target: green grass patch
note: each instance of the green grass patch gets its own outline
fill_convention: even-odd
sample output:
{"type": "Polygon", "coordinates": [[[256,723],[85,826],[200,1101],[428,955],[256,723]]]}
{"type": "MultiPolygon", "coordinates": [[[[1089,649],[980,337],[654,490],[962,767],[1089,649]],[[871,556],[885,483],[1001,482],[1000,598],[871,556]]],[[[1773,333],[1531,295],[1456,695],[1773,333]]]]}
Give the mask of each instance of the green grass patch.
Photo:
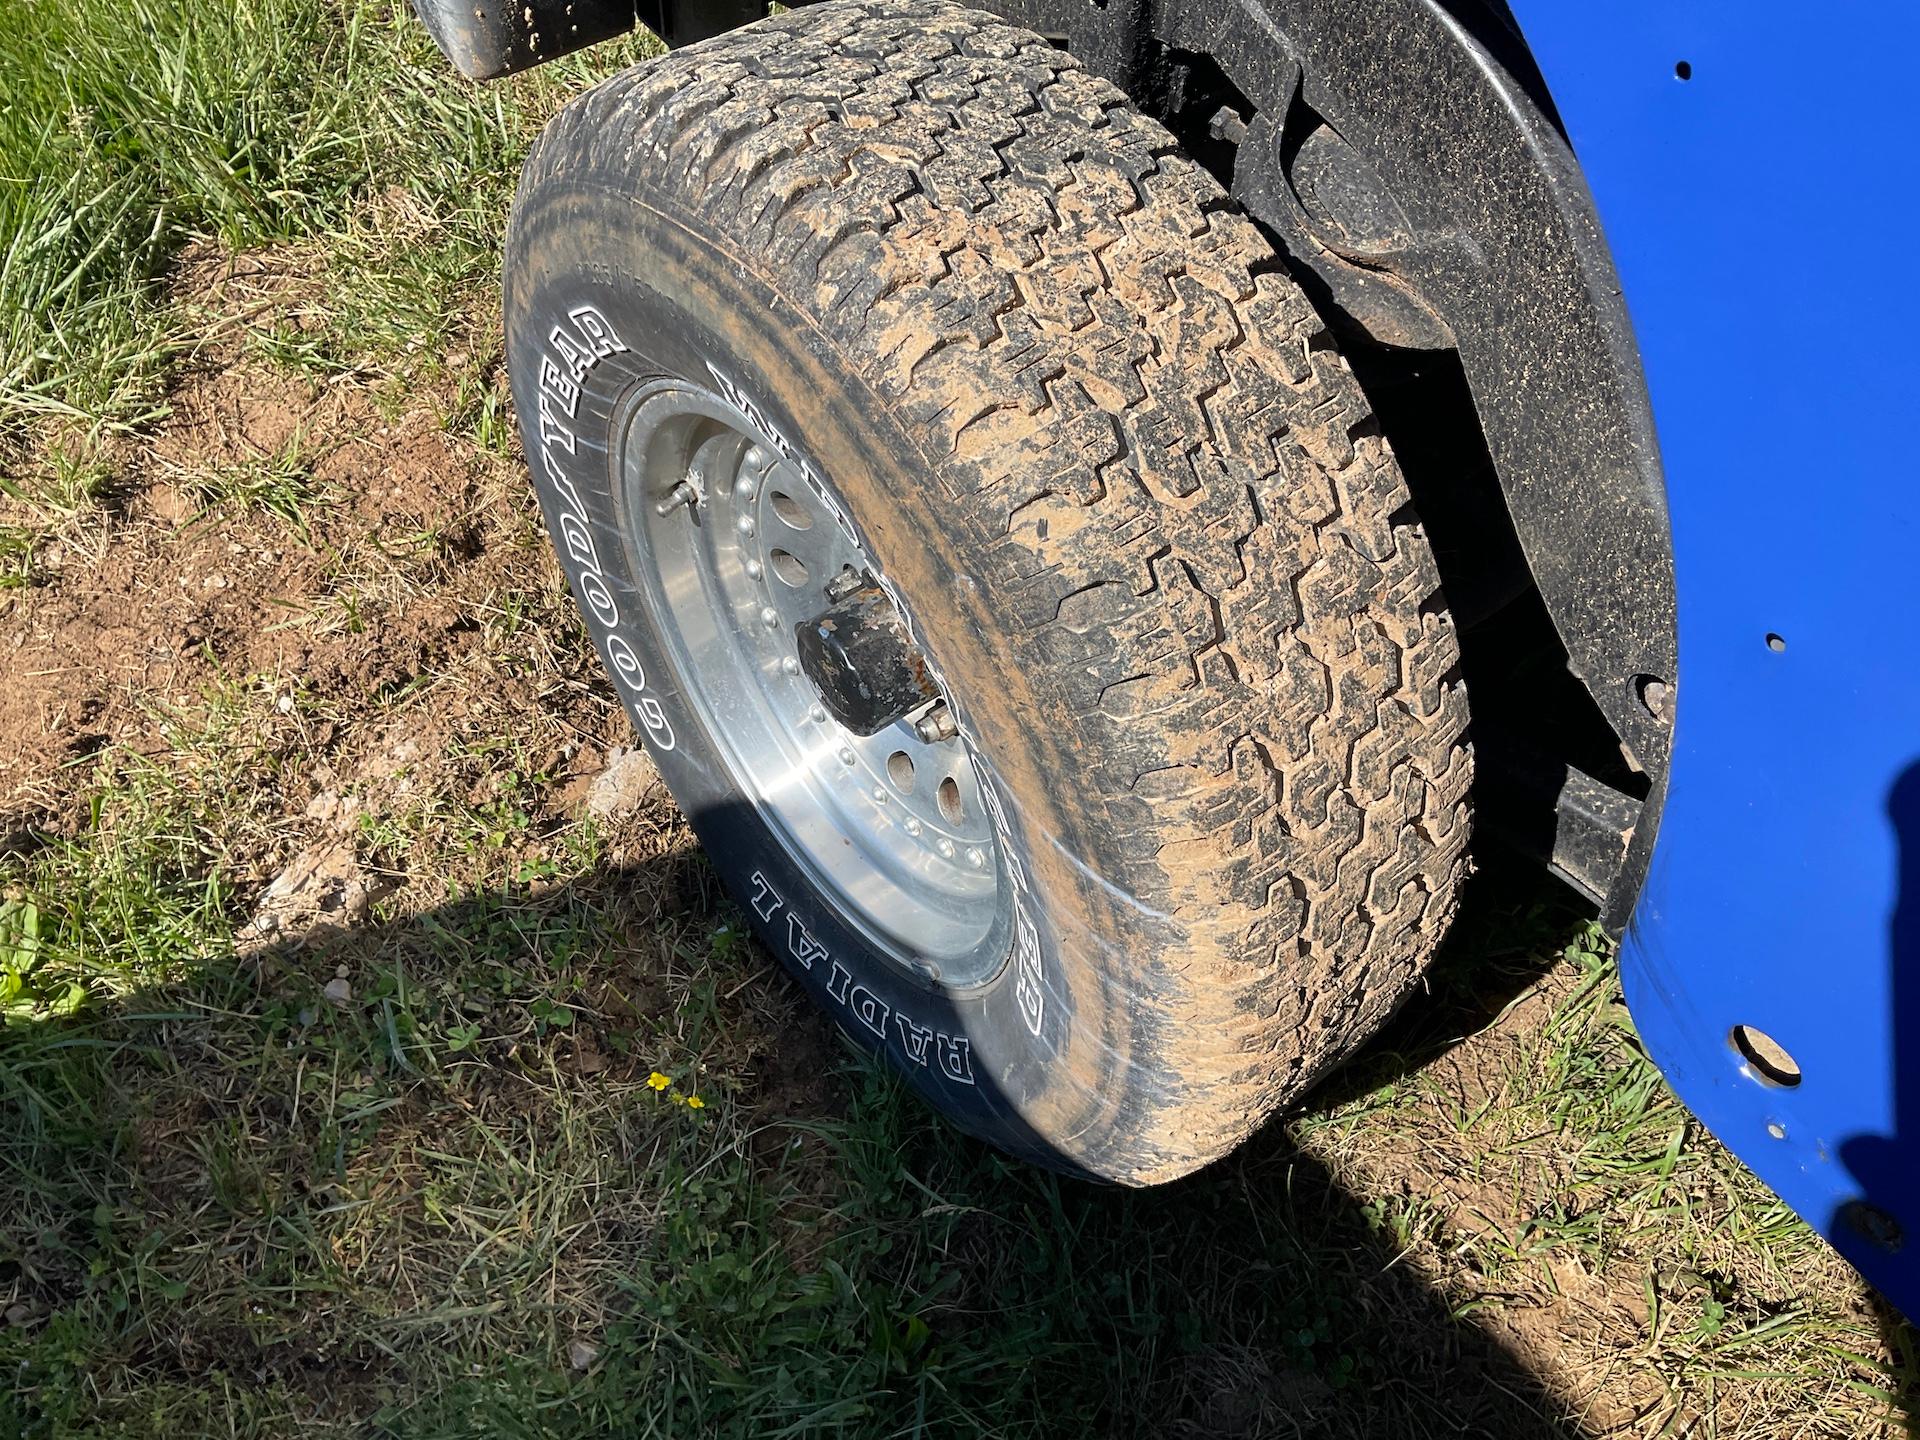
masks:
{"type": "Polygon", "coordinates": [[[324,492],[312,478],[304,436],[297,433],[275,452],[256,455],[241,462],[206,468],[187,475],[185,489],[205,508],[202,515],[221,510],[255,511],[277,517],[305,541],[309,531],[309,511],[325,501],[324,492]]]}
{"type": "Polygon", "coordinates": [[[563,97],[611,62],[644,51],[645,38],[496,87],[473,87],[454,77],[405,7],[350,0],[18,0],[0,9],[0,405],[15,426],[36,413],[75,415],[90,424],[136,424],[156,414],[171,360],[206,337],[185,323],[165,279],[184,247],[201,240],[228,252],[325,238],[332,262],[318,333],[269,330],[262,343],[289,362],[338,369],[360,354],[400,353],[430,342],[451,312],[448,296],[493,269],[510,186],[526,144],[563,97]]]}

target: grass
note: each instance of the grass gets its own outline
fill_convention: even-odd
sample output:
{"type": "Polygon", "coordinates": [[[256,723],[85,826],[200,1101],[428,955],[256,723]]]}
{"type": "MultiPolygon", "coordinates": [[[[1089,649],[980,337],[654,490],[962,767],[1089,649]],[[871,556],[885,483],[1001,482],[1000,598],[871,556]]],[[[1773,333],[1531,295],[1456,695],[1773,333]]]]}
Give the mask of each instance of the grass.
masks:
{"type": "MultiPolygon", "coordinates": [[[[259,343],[278,358],[331,370],[428,344],[447,322],[449,294],[495,268],[505,203],[524,145],[561,98],[586,80],[585,62],[569,62],[492,91],[463,85],[440,63],[406,7],[347,0],[129,0],[125,3],[18,0],[0,10],[0,402],[13,422],[52,412],[91,427],[138,424],[162,413],[168,365],[203,342],[160,281],[190,243],[231,252],[325,238],[331,266],[317,335],[311,311],[265,328],[259,343]],[[391,83],[402,66],[410,83],[391,83]]],[[[647,42],[635,39],[614,54],[636,54],[647,42]]]]}
{"type": "Polygon", "coordinates": [[[324,502],[324,492],[316,486],[305,453],[305,438],[297,433],[274,452],[251,455],[238,463],[207,468],[189,477],[186,488],[204,506],[203,517],[223,507],[252,508],[277,517],[299,536],[308,534],[307,511],[324,502]]]}
{"type": "Polygon", "coordinates": [[[541,543],[506,410],[493,275],[511,181],[525,144],[560,100],[646,48],[643,39],[486,89],[453,80],[403,9],[353,0],[21,0],[0,13],[0,642],[98,614],[80,654],[103,671],[162,649],[184,658],[83,690],[100,709],[0,835],[0,1434],[30,1436],[1142,1435],[1855,1436],[1898,1433],[1916,1388],[1909,1332],[1678,1107],[1638,1048],[1604,940],[1530,886],[1486,878],[1427,995],[1302,1111],[1201,1176],[1149,1193],[1060,1182],[965,1141],[836,1039],[752,942],[666,798],[596,818],[578,795],[614,744],[631,744],[541,543]],[[175,599],[212,569],[267,598],[254,609],[175,599]],[[152,627],[107,608],[118,594],[151,597],[152,627]],[[275,898],[293,875],[321,877],[298,906],[275,898]]]}

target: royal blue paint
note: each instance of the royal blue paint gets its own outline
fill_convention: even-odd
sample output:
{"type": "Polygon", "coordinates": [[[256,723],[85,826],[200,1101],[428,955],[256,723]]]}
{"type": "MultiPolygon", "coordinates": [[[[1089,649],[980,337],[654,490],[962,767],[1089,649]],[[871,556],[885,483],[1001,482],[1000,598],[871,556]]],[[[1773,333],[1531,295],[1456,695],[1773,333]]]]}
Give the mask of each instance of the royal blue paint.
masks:
{"type": "Polygon", "coordinates": [[[1621,961],[1628,999],[1645,1045],[1678,1093],[1711,1130],[1909,1314],[1920,1314],[1920,914],[1920,492],[1914,433],[1920,388],[1920,284],[1913,262],[1919,216],[1920,17],[1908,4],[1862,3],[1815,10],[1776,3],[1514,0],[1514,7],[1580,158],[1622,280],[1651,391],[1669,489],[1680,604],[1676,750],[1658,849],[1621,961]],[[1758,1026],[1788,1050],[1805,1077],[1796,1088],[1774,1088],[1749,1071],[1728,1039],[1734,1025],[1758,1026]],[[1905,1240],[1892,1249],[1861,1234],[1852,1218],[1885,1213],[1905,1240]]]}

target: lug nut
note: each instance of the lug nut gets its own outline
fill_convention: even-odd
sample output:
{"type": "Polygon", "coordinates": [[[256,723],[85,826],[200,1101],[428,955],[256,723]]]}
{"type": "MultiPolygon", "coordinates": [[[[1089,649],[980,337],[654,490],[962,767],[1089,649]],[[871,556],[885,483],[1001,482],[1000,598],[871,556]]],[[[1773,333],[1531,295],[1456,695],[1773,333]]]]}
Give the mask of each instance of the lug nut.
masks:
{"type": "Polygon", "coordinates": [[[915,723],[915,732],[922,741],[929,744],[939,743],[957,735],[957,724],[949,707],[943,702],[938,702],[928,713],[915,723]]]}
{"type": "Polygon", "coordinates": [[[969,863],[976,868],[984,868],[985,862],[985,853],[981,850],[977,848],[969,850],[967,858],[969,863]]]}
{"type": "Polygon", "coordinates": [[[750,537],[755,534],[756,526],[753,517],[749,515],[741,515],[736,522],[736,530],[744,537],[750,537]]]}
{"type": "Polygon", "coordinates": [[[939,854],[946,858],[952,858],[955,853],[955,847],[950,840],[943,838],[937,842],[936,848],[939,854]]]}
{"type": "Polygon", "coordinates": [[[788,675],[795,675],[799,673],[801,668],[799,660],[795,657],[789,656],[783,659],[781,667],[783,672],[788,675]]]}
{"type": "Polygon", "coordinates": [[[828,716],[824,706],[814,705],[809,712],[810,719],[817,723],[823,723],[827,720],[828,716]]]}
{"type": "Polygon", "coordinates": [[[744,568],[750,579],[759,580],[763,574],[763,566],[759,561],[750,559],[746,563],[744,568]]]}
{"type": "Polygon", "coordinates": [[[757,493],[757,482],[751,477],[743,474],[736,482],[733,488],[734,496],[743,501],[751,501],[757,493]]]}
{"type": "Polygon", "coordinates": [[[908,834],[912,836],[918,836],[922,831],[922,826],[918,820],[910,817],[905,823],[905,828],[908,834]]]}
{"type": "Polygon", "coordinates": [[[855,764],[856,758],[854,751],[850,748],[842,748],[839,752],[839,758],[846,765],[851,766],[855,764]]]}
{"type": "Polygon", "coordinates": [[[776,626],[779,620],[778,613],[772,606],[763,607],[760,613],[760,620],[769,627],[776,626]]]}

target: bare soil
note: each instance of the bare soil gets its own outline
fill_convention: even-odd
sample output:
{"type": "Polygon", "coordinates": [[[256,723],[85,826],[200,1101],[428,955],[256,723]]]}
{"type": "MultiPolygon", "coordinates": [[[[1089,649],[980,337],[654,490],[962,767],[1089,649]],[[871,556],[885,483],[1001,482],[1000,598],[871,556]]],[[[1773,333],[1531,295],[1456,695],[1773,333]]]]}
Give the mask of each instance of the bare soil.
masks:
{"type": "Polygon", "coordinates": [[[137,749],[161,748],[158,720],[175,696],[183,704],[210,686],[262,672],[318,696],[371,697],[392,693],[424,673],[454,665],[481,643],[473,611],[511,579],[523,583],[542,561],[523,543],[503,544],[499,519],[484,512],[481,464],[425,410],[384,421],[360,390],[310,385],[254,365],[191,375],[175,396],[175,416],[134,462],[99,531],[61,561],[60,583],[25,589],[7,620],[10,684],[0,691],[0,816],[68,828],[88,757],[109,741],[137,749]],[[223,516],[195,495],[194,476],[258,463],[314,436],[311,483],[325,498],[313,508],[305,543],[275,516],[223,516]],[[324,607],[368,580],[379,588],[377,624],[327,616],[324,607]],[[381,586],[378,569],[402,566],[412,584],[381,586]]]}

